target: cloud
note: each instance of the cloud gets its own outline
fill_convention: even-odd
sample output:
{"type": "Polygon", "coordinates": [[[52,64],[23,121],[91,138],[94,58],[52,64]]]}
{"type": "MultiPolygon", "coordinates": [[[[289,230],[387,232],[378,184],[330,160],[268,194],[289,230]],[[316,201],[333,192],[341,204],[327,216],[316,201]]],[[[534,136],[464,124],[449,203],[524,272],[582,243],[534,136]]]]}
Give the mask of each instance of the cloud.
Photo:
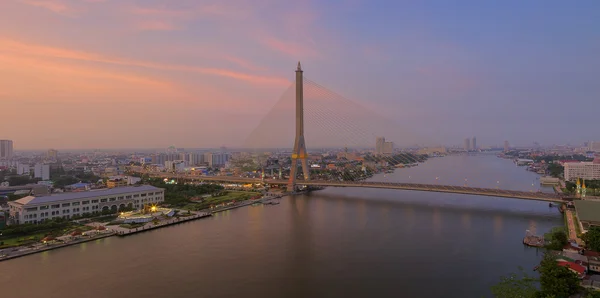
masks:
{"type": "Polygon", "coordinates": [[[262,71],[266,69],[251,62],[241,58],[228,55],[222,55],[222,58],[227,61],[234,63],[242,67],[252,71],[262,71]]]}
{"type": "Polygon", "coordinates": [[[45,57],[66,59],[109,64],[124,66],[162,70],[188,72],[217,76],[235,79],[251,83],[270,84],[282,86],[289,86],[289,81],[280,77],[253,75],[220,68],[209,68],[193,66],[170,64],[166,64],[105,56],[100,54],[57,48],[39,45],[22,43],[10,40],[4,40],[0,39],[0,50],[10,51],[18,53],[45,57]]]}
{"type": "Polygon", "coordinates": [[[296,58],[305,58],[314,57],[318,56],[317,52],[312,48],[308,47],[301,43],[291,42],[280,40],[273,37],[267,37],[263,39],[263,44],[268,48],[273,51],[279,52],[285,55],[296,58]]]}
{"type": "Polygon", "coordinates": [[[131,13],[135,15],[147,16],[170,17],[183,17],[192,15],[192,11],[188,10],[176,10],[156,8],[142,7],[136,7],[131,8],[131,13]]]}
{"type": "Polygon", "coordinates": [[[58,14],[64,15],[71,16],[75,13],[75,10],[63,2],[56,0],[22,0],[19,2],[29,5],[46,9],[58,14]]]}
{"type": "Polygon", "coordinates": [[[143,21],[145,22],[140,22],[136,24],[136,30],[141,31],[171,31],[178,30],[180,29],[176,26],[170,23],[162,21],[143,21]]]}
{"type": "MultiPolygon", "coordinates": [[[[145,87],[168,89],[173,87],[172,83],[125,72],[106,71],[97,67],[84,66],[80,66],[62,62],[56,62],[45,59],[36,58],[17,55],[9,55],[0,53],[0,60],[3,66],[1,70],[10,70],[21,73],[34,73],[37,71],[42,72],[47,75],[52,74],[58,77],[68,75],[78,78],[82,77],[102,79],[106,79],[141,85],[145,87]]],[[[44,76],[38,76],[46,80],[53,80],[57,78],[44,76]]],[[[65,80],[68,85],[73,77],[65,80]]],[[[74,83],[74,89],[77,89],[74,83]]]]}

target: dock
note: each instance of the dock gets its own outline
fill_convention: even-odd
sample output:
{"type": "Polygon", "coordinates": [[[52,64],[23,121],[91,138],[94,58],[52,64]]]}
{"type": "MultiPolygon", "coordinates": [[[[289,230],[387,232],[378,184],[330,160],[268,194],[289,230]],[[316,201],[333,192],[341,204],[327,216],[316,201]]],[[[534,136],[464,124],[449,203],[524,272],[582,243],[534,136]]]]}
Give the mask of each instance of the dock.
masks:
{"type": "Polygon", "coordinates": [[[523,240],[523,244],[533,247],[544,247],[545,243],[543,237],[532,235],[527,235],[529,236],[525,236],[523,240]]]}
{"type": "Polygon", "coordinates": [[[111,227],[110,229],[115,232],[116,235],[121,237],[143,232],[160,228],[194,220],[195,220],[212,216],[212,212],[210,213],[201,213],[188,216],[184,217],[174,218],[162,221],[157,224],[150,222],[138,228],[133,229],[129,229],[118,227],[111,227]]]}

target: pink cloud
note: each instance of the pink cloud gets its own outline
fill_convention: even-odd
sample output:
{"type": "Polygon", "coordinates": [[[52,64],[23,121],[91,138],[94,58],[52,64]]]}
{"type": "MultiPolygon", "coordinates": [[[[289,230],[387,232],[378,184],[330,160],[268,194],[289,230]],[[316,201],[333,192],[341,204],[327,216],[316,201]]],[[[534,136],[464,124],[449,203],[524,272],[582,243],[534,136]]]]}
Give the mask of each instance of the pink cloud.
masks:
{"type": "Polygon", "coordinates": [[[249,70],[254,71],[262,71],[266,69],[263,67],[258,66],[255,64],[247,60],[237,57],[226,55],[222,55],[223,59],[229,61],[249,70]]]}
{"type": "Polygon", "coordinates": [[[32,55],[46,57],[67,59],[101,63],[125,66],[141,68],[188,72],[224,77],[235,79],[251,83],[270,84],[282,86],[289,86],[289,81],[283,78],[277,77],[248,74],[225,69],[215,68],[210,68],[182,65],[157,63],[137,60],[112,57],[108,57],[99,54],[58,48],[32,44],[26,44],[9,40],[4,40],[0,39],[0,50],[6,50],[15,53],[32,55]]]}
{"type": "Polygon", "coordinates": [[[136,30],[141,31],[172,31],[180,29],[176,26],[170,23],[162,21],[144,21],[136,24],[136,30]]]}
{"type": "Polygon", "coordinates": [[[283,41],[272,37],[268,37],[263,40],[264,45],[271,50],[276,51],[295,58],[302,58],[313,57],[317,56],[317,52],[311,48],[308,47],[300,43],[283,41]]]}
{"type": "Polygon", "coordinates": [[[171,17],[177,17],[188,16],[192,14],[190,10],[174,10],[157,8],[139,7],[135,7],[130,10],[135,15],[148,16],[171,17]]]}
{"type": "Polygon", "coordinates": [[[75,10],[63,2],[56,0],[22,0],[19,2],[29,5],[46,9],[58,14],[65,15],[72,15],[75,11],[75,10]]]}

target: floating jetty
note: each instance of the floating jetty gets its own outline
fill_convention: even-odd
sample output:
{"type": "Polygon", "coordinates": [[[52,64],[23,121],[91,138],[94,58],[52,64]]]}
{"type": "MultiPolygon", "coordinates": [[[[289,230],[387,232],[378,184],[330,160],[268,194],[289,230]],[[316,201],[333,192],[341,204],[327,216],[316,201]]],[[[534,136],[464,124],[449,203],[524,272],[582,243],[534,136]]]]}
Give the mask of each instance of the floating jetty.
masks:
{"type": "Polygon", "coordinates": [[[538,236],[534,235],[526,235],[523,240],[523,244],[533,247],[544,247],[545,243],[543,237],[538,236]]]}
{"type": "Polygon", "coordinates": [[[535,228],[535,223],[532,222],[528,230],[526,230],[526,234],[524,238],[523,239],[523,244],[533,247],[544,247],[545,244],[544,237],[535,235],[536,227],[535,228]]]}

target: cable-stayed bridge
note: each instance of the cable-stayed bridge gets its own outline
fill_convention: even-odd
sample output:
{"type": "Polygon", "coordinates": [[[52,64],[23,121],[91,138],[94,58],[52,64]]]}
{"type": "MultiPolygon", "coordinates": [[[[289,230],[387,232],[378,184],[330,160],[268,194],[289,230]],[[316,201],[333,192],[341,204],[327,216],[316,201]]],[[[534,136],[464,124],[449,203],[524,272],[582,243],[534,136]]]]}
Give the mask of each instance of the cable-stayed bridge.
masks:
{"type": "MultiPolygon", "coordinates": [[[[494,188],[484,188],[434,184],[408,183],[380,182],[358,181],[340,181],[311,180],[297,183],[307,186],[320,187],[353,187],[370,188],[391,189],[447,193],[512,198],[553,202],[565,202],[559,195],[551,193],[519,191],[494,188]]],[[[152,177],[204,182],[206,181],[230,183],[243,184],[262,184],[270,186],[285,186],[289,185],[289,180],[247,178],[227,176],[206,176],[179,174],[157,173],[149,175],[152,177]]]]}
{"type": "Polygon", "coordinates": [[[294,146],[288,156],[274,162],[280,174],[265,177],[265,164],[258,165],[261,178],[238,175],[218,176],[201,176],[194,174],[166,173],[147,173],[154,177],[182,179],[196,181],[211,181],[229,183],[259,183],[269,186],[285,186],[290,193],[304,187],[356,187],[451,193],[488,196],[557,202],[565,201],[559,195],[551,193],[519,191],[496,188],[483,188],[435,184],[401,183],[366,181],[372,174],[368,169],[370,165],[378,165],[393,166],[420,162],[419,157],[409,153],[384,153],[378,152],[374,155],[367,150],[356,148],[371,148],[376,139],[383,134],[417,143],[419,138],[409,139],[410,133],[402,130],[399,126],[389,123],[376,127],[384,118],[304,77],[300,62],[295,70],[296,80],[246,140],[244,148],[254,148],[257,153],[262,148],[289,148],[289,138],[294,135],[294,146]],[[337,165],[335,174],[326,171],[311,169],[314,161],[310,152],[323,147],[344,148],[334,161],[337,165]],[[305,96],[310,99],[309,104],[305,106],[305,96]],[[311,143],[313,150],[306,150],[311,143]],[[282,175],[285,167],[287,175],[282,175]],[[353,148],[353,152],[349,152],[349,148],[353,148]]]}

